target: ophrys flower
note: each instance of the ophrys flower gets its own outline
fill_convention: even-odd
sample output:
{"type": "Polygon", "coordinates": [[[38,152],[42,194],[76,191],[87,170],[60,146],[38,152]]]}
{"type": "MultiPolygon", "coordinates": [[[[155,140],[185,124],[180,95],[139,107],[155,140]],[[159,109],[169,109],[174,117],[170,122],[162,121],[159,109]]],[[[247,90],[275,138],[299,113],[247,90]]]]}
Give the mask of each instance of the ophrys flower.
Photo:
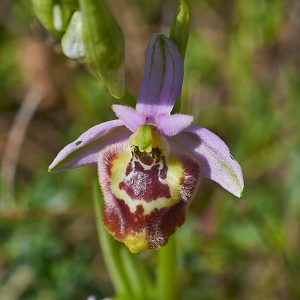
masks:
{"type": "Polygon", "coordinates": [[[169,39],[162,35],[154,35],[151,39],[146,52],[146,61],[136,108],[119,105],[113,105],[113,110],[119,119],[102,123],[91,128],[84,133],[76,140],[65,147],[57,156],[49,168],[50,171],[59,171],[94,163],[98,164],[99,178],[105,201],[103,216],[104,223],[108,231],[118,240],[124,242],[131,252],[136,252],[148,248],[154,248],[166,244],[170,235],[184,222],[185,212],[195,192],[201,176],[211,179],[236,196],[240,197],[243,187],[243,178],[241,169],[238,163],[233,159],[227,146],[220,138],[210,131],[202,127],[191,125],[193,117],[188,115],[178,114],[171,114],[176,98],[180,95],[183,77],[183,66],[182,59],[175,44],[169,39]]]}

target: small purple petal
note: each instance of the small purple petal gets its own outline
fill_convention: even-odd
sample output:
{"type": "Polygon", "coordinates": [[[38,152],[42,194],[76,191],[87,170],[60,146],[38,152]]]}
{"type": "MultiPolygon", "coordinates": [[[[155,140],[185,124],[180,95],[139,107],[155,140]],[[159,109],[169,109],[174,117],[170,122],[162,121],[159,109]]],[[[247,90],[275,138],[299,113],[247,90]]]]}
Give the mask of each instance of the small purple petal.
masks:
{"type": "Polygon", "coordinates": [[[99,153],[106,145],[124,141],[128,140],[129,137],[132,133],[125,127],[123,122],[119,120],[114,120],[112,121],[104,122],[89,129],[85,132],[77,139],[73,142],[64,147],[58,154],[54,160],[49,167],[49,172],[59,172],[66,169],[75,168],[84,165],[89,164],[96,163],[99,153]]]}
{"type": "Polygon", "coordinates": [[[134,109],[130,107],[121,105],[113,105],[112,107],[117,117],[123,121],[126,127],[128,127],[131,131],[135,132],[138,127],[145,124],[147,122],[145,117],[134,109]]]}
{"type": "Polygon", "coordinates": [[[177,134],[186,128],[191,124],[193,120],[193,116],[181,114],[177,114],[173,115],[163,114],[165,115],[158,115],[156,118],[156,125],[158,128],[164,135],[169,136],[173,136],[177,134]]]}
{"type": "Polygon", "coordinates": [[[137,111],[146,115],[155,116],[158,114],[169,114],[171,112],[177,97],[180,96],[183,78],[183,64],[181,56],[176,45],[168,38],[162,35],[153,35],[146,50],[146,61],[144,67],[144,75],[142,79],[141,86],[136,107],[137,111]]]}
{"type": "Polygon", "coordinates": [[[212,132],[204,128],[197,126],[192,126],[192,125],[176,136],[171,138],[171,146],[174,150],[188,152],[200,163],[200,168],[201,176],[205,177],[214,181],[233,194],[238,197],[241,197],[244,185],[242,171],[240,166],[237,161],[235,161],[231,155],[228,147],[219,137],[212,132]]]}

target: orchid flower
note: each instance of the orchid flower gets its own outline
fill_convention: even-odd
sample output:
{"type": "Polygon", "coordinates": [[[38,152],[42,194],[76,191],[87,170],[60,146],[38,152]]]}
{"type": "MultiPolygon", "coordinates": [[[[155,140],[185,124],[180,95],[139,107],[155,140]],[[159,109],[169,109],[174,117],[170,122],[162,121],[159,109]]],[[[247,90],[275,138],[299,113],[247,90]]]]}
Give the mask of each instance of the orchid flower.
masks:
{"type": "Polygon", "coordinates": [[[183,64],[181,56],[175,44],[163,35],[153,35],[147,48],[145,66],[136,108],[120,105],[113,105],[113,109],[118,119],[102,123],[89,129],[76,140],[62,149],[49,167],[49,171],[55,172],[94,163],[98,165],[99,180],[104,196],[103,222],[106,228],[114,238],[122,242],[134,253],[148,248],[155,248],[166,244],[170,235],[184,222],[186,210],[195,194],[200,178],[204,177],[213,180],[235,196],[240,197],[243,189],[243,177],[240,165],[233,159],[227,146],[219,137],[207,129],[192,124],[193,117],[189,115],[171,113],[177,97],[180,96],[183,78],[183,64]]]}

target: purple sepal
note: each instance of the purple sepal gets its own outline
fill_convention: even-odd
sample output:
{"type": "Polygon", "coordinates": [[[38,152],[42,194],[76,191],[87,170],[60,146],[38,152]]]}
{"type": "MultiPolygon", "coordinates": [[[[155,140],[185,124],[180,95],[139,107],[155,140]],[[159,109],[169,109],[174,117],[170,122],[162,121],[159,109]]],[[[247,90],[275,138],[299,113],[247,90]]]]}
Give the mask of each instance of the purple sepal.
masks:
{"type": "Polygon", "coordinates": [[[90,128],[85,132],[81,135],[73,142],[64,147],[58,154],[54,160],[49,167],[49,172],[59,172],[63,170],[68,169],[74,168],[89,164],[96,163],[100,151],[107,145],[128,140],[129,137],[132,133],[126,128],[121,120],[114,120],[105,122],[90,128]]]}
{"type": "Polygon", "coordinates": [[[142,80],[136,108],[138,112],[154,117],[158,114],[170,114],[175,103],[177,97],[180,96],[183,78],[183,64],[181,56],[176,45],[169,39],[162,35],[153,35],[149,43],[146,52],[146,61],[144,67],[144,75],[142,80]]]}
{"type": "Polygon", "coordinates": [[[231,156],[230,151],[226,144],[215,134],[207,129],[197,126],[191,125],[178,135],[171,138],[171,146],[175,151],[187,152],[199,162],[201,176],[205,177],[214,181],[219,184],[225,189],[237,197],[241,197],[244,185],[242,171],[240,166],[236,160],[231,156]]]}

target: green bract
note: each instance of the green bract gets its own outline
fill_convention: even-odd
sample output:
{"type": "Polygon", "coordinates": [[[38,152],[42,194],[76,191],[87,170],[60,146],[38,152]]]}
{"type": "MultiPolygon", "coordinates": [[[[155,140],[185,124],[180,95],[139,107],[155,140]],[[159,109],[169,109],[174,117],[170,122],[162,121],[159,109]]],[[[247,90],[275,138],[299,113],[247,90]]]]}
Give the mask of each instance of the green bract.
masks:
{"type": "MultiPolygon", "coordinates": [[[[189,17],[189,8],[187,4],[186,4],[184,0],[181,0],[178,8],[174,17],[169,36],[175,43],[177,46],[180,53],[182,57],[183,62],[184,61],[189,35],[190,18],[189,17]]],[[[173,110],[174,113],[180,112],[181,106],[181,99],[182,98],[178,97],[173,110]]]]}
{"type": "Polygon", "coordinates": [[[79,0],[82,17],[82,32],[83,36],[85,58],[87,63],[96,74],[97,76],[101,77],[112,95],[117,98],[121,98],[125,92],[124,58],[125,56],[125,43],[122,31],[107,7],[102,0],[79,0]]]}
{"type": "Polygon", "coordinates": [[[52,32],[54,29],[53,14],[54,0],[32,0],[32,2],[34,10],[35,13],[40,22],[46,27],[46,29],[52,32]]]}

